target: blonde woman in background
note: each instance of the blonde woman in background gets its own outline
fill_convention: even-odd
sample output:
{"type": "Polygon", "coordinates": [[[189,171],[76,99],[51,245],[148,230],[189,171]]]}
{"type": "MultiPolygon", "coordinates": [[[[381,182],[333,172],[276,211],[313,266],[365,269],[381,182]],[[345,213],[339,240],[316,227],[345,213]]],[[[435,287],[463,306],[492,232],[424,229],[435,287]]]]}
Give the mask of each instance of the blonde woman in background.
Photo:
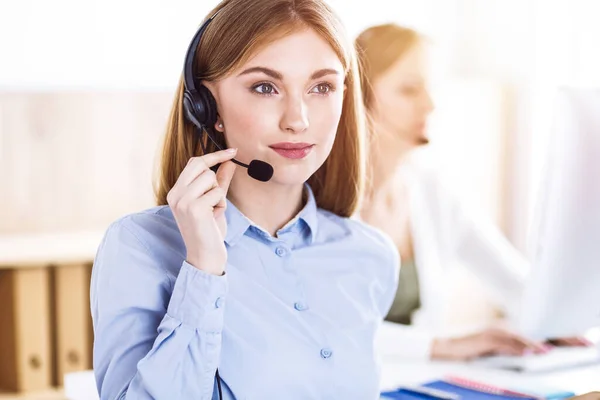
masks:
{"type": "MultiPolygon", "coordinates": [[[[437,335],[444,317],[444,295],[453,266],[461,264],[466,266],[490,288],[498,304],[510,318],[515,316],[529,265],[491,223],[473,215],[444,187],[433,170],[420,166],[411,156],[414,151],[428,143],[427,119],[434,107],[427,88],[426,51],[422,37],[415,31],[392,24],[368,28],[355,41],[362,67],[362,86],[365,103],[370,119],[371,138],[370,149],[370,185],[360,215],[361,219],[381,229],[390,235],[398,248],[402,259],[399,288],[391,309],[386,318],[389,322],[383,332],[394,344],[394,350],[404,357],[461,360],[498,353],[516,355],[530,351],[538,353],[547,351],[547,347],[502,329],[490,328],[467,336],[442,338],[437,335]]],[[[584,339],[564,339],[558,343],[578,345],[585,343],[584,339]]]]}

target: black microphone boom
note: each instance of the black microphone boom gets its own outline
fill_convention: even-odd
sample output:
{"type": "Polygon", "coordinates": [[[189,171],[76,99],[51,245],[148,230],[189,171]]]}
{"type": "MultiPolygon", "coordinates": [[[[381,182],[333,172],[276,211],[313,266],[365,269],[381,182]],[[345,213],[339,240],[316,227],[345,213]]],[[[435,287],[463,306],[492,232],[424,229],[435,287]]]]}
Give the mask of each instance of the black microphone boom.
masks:
{"type": "MultiPolygon", "coordinates": [[[[241,162],[235,159],[230,160],[238,165],[247,168],[247,172],[249,176],[259,181],[264,182],[269,181],[272,177],[274,172],[273,168],[269,163],[259,160],[255,159],[251,161],[249,165],[241,162]]],[[[223,149],[206,129],[203,129],[207,136],[219,150],[223,150],[223,149]]],[[[203,132],[200,129],[199,132],[203,132]]]]}

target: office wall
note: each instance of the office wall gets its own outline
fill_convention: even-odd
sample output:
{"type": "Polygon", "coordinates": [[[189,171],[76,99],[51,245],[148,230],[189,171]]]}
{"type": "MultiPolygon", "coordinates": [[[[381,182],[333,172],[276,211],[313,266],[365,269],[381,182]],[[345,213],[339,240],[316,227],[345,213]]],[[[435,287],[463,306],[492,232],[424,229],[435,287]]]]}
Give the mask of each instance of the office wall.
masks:
{"type": "Polygon", "coordinates": [[[152,187],[153,172],[172,99],[171,91],[136,92],[132,91],[65,91],[39,92],[20,91],[0,93],[0,194],[3,203],[0,209],[0,235],[64,232],[87,230],[103,230],[115,219],[123,214],[152,206],[154,202],[152,187]]]}

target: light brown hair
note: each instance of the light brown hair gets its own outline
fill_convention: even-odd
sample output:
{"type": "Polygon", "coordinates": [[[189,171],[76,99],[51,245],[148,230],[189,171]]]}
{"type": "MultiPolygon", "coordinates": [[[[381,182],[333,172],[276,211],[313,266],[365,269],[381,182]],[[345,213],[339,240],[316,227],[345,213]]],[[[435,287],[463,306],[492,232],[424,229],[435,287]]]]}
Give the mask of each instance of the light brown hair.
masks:
{"type": "Polygon", "coordinates": [[[409,50],[422,41],[422,37],[414,30],[391,23],[371,27],[365,30],[359,35],[355,41],[355,47],[357,51],[360,63],[361,73],[360,75],[363,97],[367,110],[371,110],[373,106],[374,98],[373,90],[371,85],[374,80],[386,71],[396,62],[409,50]]]}
{"type": "MultiPolygon", "coordinates": [[[[318,207],[345,217],[352,215],[359,205],[364,183],[365,157],[365,137],[364,114],[356,56],[352,42],[347,40],[344,29],[339,19],[323,0],[223,0],[210,14],[219,13],[207,28],[198,47],[196,64],[197,80],[215,81],[226,76],[241,66],[262,47],[293,32],[309,28],[321,35],[331,46],[344,66],[346,86],[341,115],[334,144],[330,154],[326,161],[308,180],[314,194],[318,207]]],[[[156,190],[156,198],[159,205],[167,204],[166,196],[191,157],[202,155],[203,151],[196,138],[195,127],[184,120],[182,101],[184,87],[181,78],[171,111],[163,146],[159,180],[156,190]]],[[[203,137],[208,152],[214,151],[215,147],[203,137]]]]}

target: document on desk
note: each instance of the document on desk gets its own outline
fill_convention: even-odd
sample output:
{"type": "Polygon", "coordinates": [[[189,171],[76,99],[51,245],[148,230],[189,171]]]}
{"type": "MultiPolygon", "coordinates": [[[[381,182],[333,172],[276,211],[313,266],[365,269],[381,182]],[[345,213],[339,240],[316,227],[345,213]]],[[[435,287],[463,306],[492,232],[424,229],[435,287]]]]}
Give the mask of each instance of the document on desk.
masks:
{"type": "Polygon", "coordinates": [[[552,400],[566,399],[575,395],[571,392],[550,388],[541,388],[537,387],[532,390],[520,388],[503,388],[486,383],[478,382],[463,378],[457,377],[447,377],[445,379],[429,382],[415,388],[409,387],[401,387],[394,390],[381,393],[381,400],[390,400],[394,399],[411,400],[421,400],[425,399],[444,400],[535,400],[541,399],[552,400]]]}

